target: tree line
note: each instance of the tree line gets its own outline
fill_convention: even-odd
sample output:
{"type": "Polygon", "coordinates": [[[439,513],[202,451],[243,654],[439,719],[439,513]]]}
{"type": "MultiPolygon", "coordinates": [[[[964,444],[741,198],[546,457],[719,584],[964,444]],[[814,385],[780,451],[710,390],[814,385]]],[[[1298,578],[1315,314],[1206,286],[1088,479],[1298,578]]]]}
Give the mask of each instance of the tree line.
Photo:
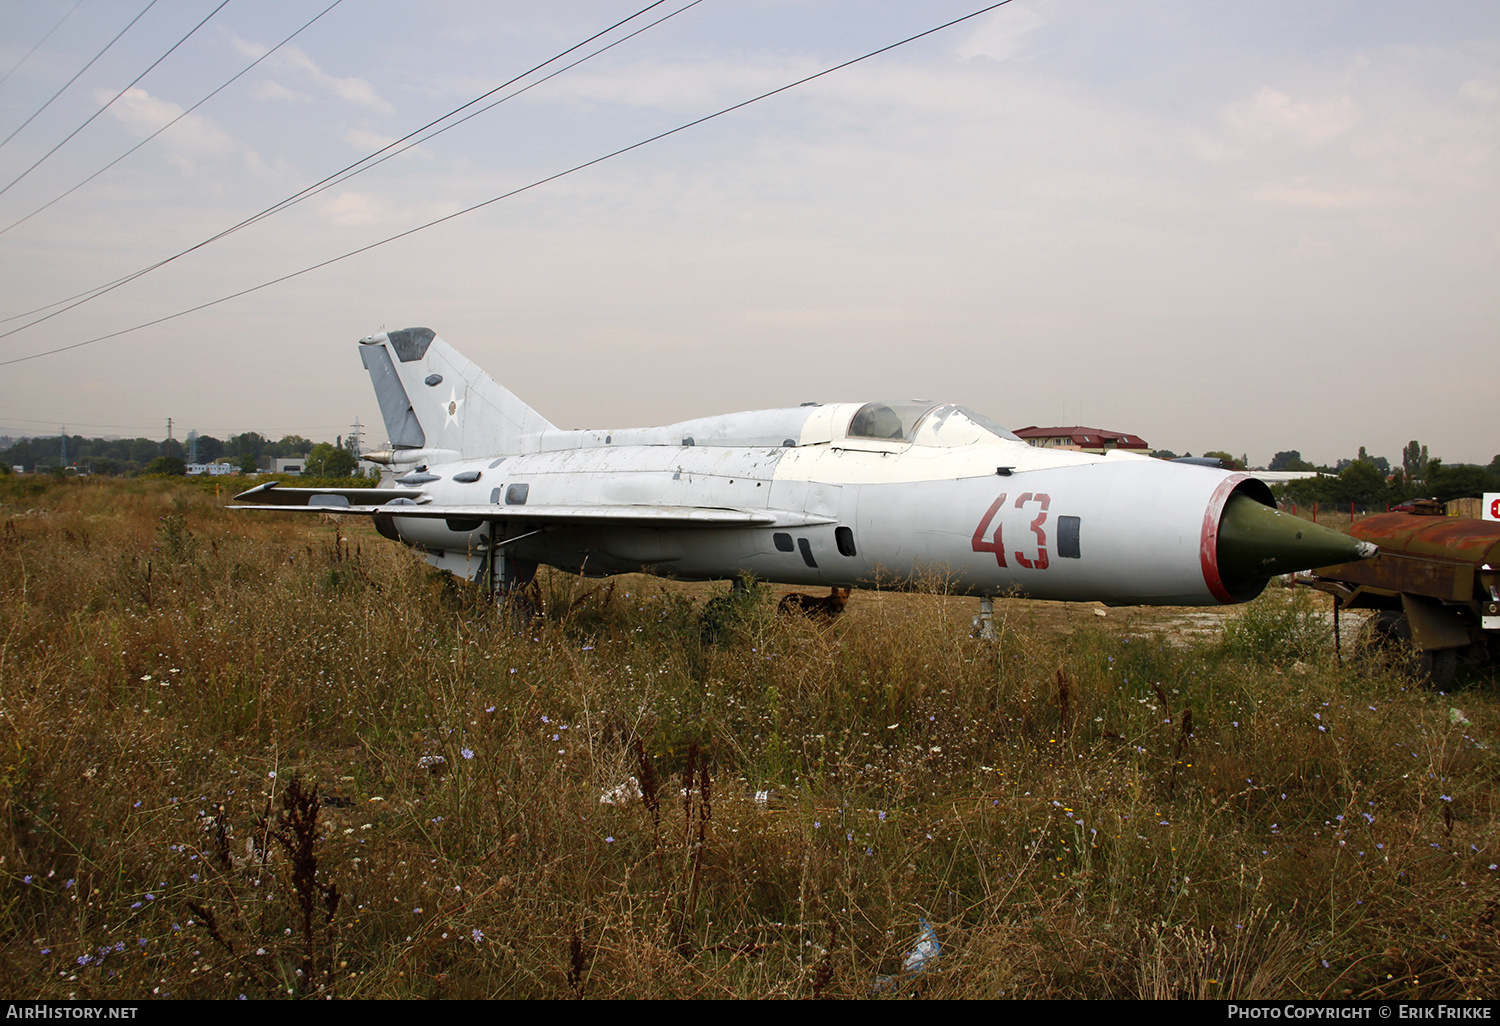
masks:
{"type": "MultiPolygon", "coordinates": [[[[1372,456],[1362,445],[1354,457],[1319,466],[1303,459],[1299,450],[1277,451],[1265,470],[1315,472],[1321,476],[1273,485],[1272,492],[1284,504],[1350,506],[1368,513],[1413,499],[1430,498],[1445,502],[1464,497],[1477,497],[1486,492],[1500,492],[1500,454],[1486,466],[1463,464],[1446,465],[1440,458],[1430,456],[1428,447],[1413,439],[1403,447],[1399,466],[1382,456],[1372,456]]],[[[1217,458],[1222,469],[1248,471],[1248,457],[1235,457],[1225,451],[1205,451],[1203,458],[1217,458]]],[[[1151,451],[1152,456],[1167,459],[1179,458],[1177,453],[1160,449],[1151,451]]]]}
{"type": "Polygon", "coordinates": [[[1367,511],[1420,498],[1431,498],[1443,502],[1500,491],[1500,454],[1486,466],[1467,464],[1446,465],[1440,458],[1429,456],[1428,447],[1413,439],[1403,449],[1400,465],[1393,465],[1388,458],[1370,455],[1362,445],[1354,458],[1340,460],[1332,466],[1317,467],[1302,459],[1297,450],[1276,453],[1267,470],[1319,471],[1322,476],[1278,484],[1272,489],[1280,501],[1301,505],[1322,504],[1352,506],[1367,511]]]}
{"type": "Polygon", "coordinates": [[[66,467],[106,476],[132,476],[144,473],[185,474],[191,445],[199,463],[231,462],[243,473],[257,473],[261,459],[304,459],[305,472],[320,477],[339,477],[355,473],[358,459],[351,445],[340,438],[337,444],[317,443],[294,433],[273,441],[256,432],[244,432],[223,440],[200,434],[187,443],[171,437],[163,442],[146,438],[124,439],[86,438],[80,435],[21,438],[0,437],[0,472],[9,472],[17,466],[24,472],[61,471],[66,467]]]}

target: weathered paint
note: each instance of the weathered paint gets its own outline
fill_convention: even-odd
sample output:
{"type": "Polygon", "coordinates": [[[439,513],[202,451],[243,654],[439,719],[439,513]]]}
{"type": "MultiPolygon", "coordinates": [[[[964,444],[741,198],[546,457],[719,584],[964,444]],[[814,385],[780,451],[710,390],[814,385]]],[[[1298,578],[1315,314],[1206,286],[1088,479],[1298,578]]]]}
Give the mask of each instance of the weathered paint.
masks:
{"type": "Polygon", "coordinates": [[[1379,545],[1381,553],[1372,560],[1318,569],[1318,577],[1398,593],[1414,594],[1445,601],[1466,602],[1488,600],[1500,566],[1500,524],[1486,521],[1402,513],[1388,513],[1368,517],[1351,525],[1348,534],[1379,545]]]}

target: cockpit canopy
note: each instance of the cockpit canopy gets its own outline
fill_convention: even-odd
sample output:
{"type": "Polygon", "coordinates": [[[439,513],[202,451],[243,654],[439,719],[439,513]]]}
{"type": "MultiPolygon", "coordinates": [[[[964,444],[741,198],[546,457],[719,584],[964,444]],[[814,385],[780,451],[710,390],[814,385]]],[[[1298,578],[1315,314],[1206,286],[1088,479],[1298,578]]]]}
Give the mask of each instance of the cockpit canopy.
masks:
{"type": "Polygon", "coordinates": [[[1016,435],[980,414],[964,406],[913,400],[868,402],[855,413],[847,430],[847,437],[898,441],[921,445],[953,447],[1003,440],[1021,441],[1016,435]]]}

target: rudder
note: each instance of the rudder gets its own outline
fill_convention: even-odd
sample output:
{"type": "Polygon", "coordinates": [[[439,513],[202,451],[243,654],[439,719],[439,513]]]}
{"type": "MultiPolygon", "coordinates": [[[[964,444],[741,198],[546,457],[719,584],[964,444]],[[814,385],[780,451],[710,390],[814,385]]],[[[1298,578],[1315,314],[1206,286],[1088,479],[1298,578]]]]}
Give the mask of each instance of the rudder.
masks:
{"type": "Polygon", "coordinates": [[[360,341],[361,360],[370,374],[393,449],[450,449],[468,457],[536,451],[541,434],[554,426],[440,338],[429,328],[415,327],[373,335],[360,341]]]}

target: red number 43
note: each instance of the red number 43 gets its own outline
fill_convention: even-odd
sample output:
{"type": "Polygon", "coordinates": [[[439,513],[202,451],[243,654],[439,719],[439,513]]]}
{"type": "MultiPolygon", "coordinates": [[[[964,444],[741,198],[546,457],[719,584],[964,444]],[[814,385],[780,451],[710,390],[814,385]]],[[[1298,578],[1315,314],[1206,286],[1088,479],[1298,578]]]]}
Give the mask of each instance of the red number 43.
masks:
{"type": "MultiPolygon", "coordinates": [[[[1048,515],[1050,496],[1045,493],[1027,493],[1019,495],[1014,504],[1015,509],[1019,509],[1029,502],[1034,502],[1040,507],[1036,517],[1029,526],[1036,539],[1037,552],[1035,558],[1029,558],[1018,549],[1013,553],[1018,565],[1028,569],[1045,570],[1050,565],[1046,548],[1047,539],[1044,525],[1048,515]]],[[[1001,493],[989,507],[977,526],[971,540],[972,551],[994,553],[998,567],[1008,568],[1003,539],[1003,524],[995,524],[993,540],[986,540],[991,524],[1008,497],[1008,493],[1001,493]]]]}

